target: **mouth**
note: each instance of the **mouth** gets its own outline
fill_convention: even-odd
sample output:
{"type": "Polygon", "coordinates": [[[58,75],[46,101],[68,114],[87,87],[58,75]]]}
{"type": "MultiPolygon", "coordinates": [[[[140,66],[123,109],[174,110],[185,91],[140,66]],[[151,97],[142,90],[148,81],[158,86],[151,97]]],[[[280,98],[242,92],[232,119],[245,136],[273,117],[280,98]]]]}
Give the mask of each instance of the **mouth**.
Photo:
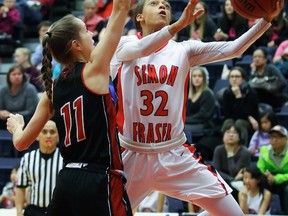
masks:
{"type": "Polygon", "coordinates": [[[46,140],[46,144],[51,145],[52,143],[52,141],[50,140],[46,140]]]}
{"type": "Polygon", "coordinates": [[[166,15],[167,15],[165,10],[161,10],[159,14],[164,17],[166,17],[166,15]]]}

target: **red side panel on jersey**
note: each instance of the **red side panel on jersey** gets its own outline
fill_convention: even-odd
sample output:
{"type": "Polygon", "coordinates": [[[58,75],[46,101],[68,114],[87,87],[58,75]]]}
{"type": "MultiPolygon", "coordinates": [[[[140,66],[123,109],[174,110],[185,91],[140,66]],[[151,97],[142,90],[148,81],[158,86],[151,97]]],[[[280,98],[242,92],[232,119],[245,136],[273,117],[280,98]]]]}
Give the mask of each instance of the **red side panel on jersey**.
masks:
{"type": "Polygon", "coordinates": [[[184,98],[182,118],[185,125],[186,119],[186,106],[188,95],[188,89],[190,78],[190,74],[188,71],[187,75],[184,88],[184,98]]]}
{"type": "Polygon", "coordinates": [[[123,180],[121,175],[115,171],[113,170],[108,171],[111,173],[110,176],[110,201],[111,211],[113,216],[123,216],[130,215],[131,213],[130,204],[127,202],[129,201],[124,199],[126,198],[124,194],[123,180]]]}
{"type": "Polygon", "coordinates": [[[116,122],[118,127],[119,132],[122,134],[123,134],[124,118],[124,110],[123,103],[122,90],[121,79],[121,75],[123,64],[118,68],[118,82],[117,86],[118,100],[118,110],[116,118],[116,122]]]}

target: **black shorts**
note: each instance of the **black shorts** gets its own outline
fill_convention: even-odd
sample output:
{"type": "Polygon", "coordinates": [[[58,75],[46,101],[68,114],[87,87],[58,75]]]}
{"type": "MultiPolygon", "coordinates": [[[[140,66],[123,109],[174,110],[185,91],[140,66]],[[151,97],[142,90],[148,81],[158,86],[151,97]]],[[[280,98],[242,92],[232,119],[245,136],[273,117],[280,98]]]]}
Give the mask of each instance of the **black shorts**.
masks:
{"type": "Polygon", "coordinates": [[[94,166],[89,164],[89,166],[84,168],[65,168],[59,172],[56,186],[53,193],[53,197],[48,207],[47,216],[87,216],[91,215],[108,216],[131,216],[133,215],[125,188],[125,178],[119,173],[113,170],[110,170],[104,167],[94,166]]]}

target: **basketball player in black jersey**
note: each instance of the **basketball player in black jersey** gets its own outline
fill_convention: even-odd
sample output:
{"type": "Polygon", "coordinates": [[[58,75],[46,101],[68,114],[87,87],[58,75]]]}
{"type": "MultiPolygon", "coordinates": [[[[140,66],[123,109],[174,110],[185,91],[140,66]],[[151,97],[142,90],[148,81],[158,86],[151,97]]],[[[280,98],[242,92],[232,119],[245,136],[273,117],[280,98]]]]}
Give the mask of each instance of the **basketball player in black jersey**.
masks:
{"type": "Polygon", "coordinates": [[[48,207],[47,215],[59,216],[72,215],[131,216],[132,212],[125,188],[125,178],[123,174],[123,166],[120,153],[115,120],[116,111],[109,90],[109,64],[122,34],[123,29],[130,6],[130,0],[114,0],[112,13],[109,20],[104,37],[94,49],[92,34],[81,20],[70,14],[52,24],[43,39],[43,58],[41,71],[46,91],[42,97],[32,118],[24,130],[23,116],[17,114],[11,115],[7,122],[7,128],[13,135],[13,142],[16,149],[20,151],[27,149],[36,138],[48,120],[53,117],[59,131],[59,140],[61,153],[66,167],[60,171],[52,199],[48,207]],[[52,78],[51,65],[52,55],[64,68],[59,77],[53,83],[52,78]]]}

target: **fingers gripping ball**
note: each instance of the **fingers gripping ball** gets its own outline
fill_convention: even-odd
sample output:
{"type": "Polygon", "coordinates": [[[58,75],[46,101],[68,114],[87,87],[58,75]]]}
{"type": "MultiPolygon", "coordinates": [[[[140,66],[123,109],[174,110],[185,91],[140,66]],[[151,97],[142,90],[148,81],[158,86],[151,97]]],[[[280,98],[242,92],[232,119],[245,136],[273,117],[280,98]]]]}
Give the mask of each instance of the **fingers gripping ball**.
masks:
{"type": "Polygon", "coordinates": [[[248,19],[257,19],[265,17],[270,14],[274,11],[276,10],[276,6],[277,0],[231,0],[231,3],[235,11],[240,15],[248,19]]]}

